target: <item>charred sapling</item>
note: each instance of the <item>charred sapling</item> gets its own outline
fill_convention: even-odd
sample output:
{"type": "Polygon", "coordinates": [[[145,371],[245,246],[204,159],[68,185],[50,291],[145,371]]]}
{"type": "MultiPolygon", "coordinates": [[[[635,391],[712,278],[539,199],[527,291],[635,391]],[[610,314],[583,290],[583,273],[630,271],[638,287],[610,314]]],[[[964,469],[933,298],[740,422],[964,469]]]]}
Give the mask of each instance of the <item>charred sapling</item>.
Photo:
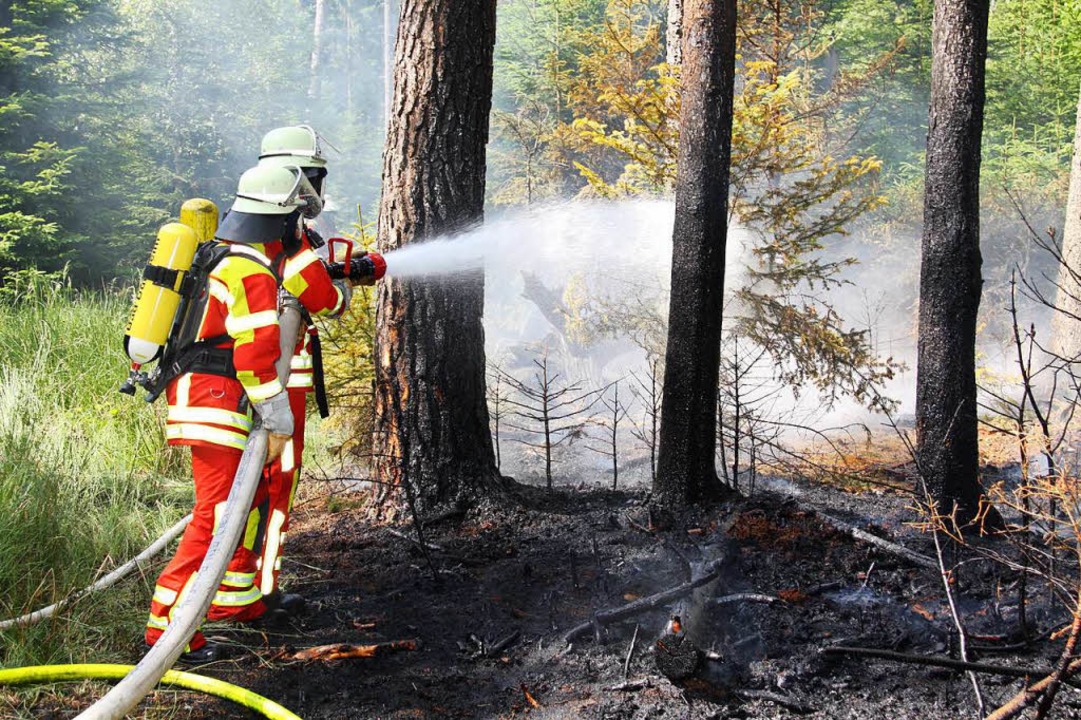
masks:
{"type": "Polygon", "coordinates": [[[632,420],[631,434],[649,449],[650,458],[651,481],[656,479],[658,433],[661,407],[660,378],[659,361],[655,358],[650,358],[649,370],[647,375],[643,378],[632,372],[631,376],[636,384],[632,386],[632,392],[645,409],[640,423],[632,420]]]}
{"type": "Polygon", "coordinates": [[[536,368],[530,381],[522,381],[507,373],[500,371],[501,376],[509,388],[517,393],[518,398],[506,397],[505,403],[513,409],[510,413],[518,422],[506,422],[508,428],[528,434],[526,438],[515,440],[526,446],[544,453],[546,486],[550,491],[553,483],[552,468],[553,449],[582,435],[587,421],[583,417],[595,404],[603,389],[583,392],[579,384],[566,382],[561,373],[552,372],[546,352],[540,359],[532,361],[536,368]],[[540,440],[528,439],[540,435],[540,440]]]}
{"type": "Polygon", "coordinates": [[[599,446],[587,445],[588,449],[606,457],[611,460],[613,477],[612,490],[617,489],[619,473],[618,452],[618,444],[619,426],[626,417],[629,409],[619,399],[619,380],[611,385],[612,393],[610,399],[606,394],[602,394],[599,399],[604,411],[594,422],[604,429],[603,438],[604,444],[599,446]]]}

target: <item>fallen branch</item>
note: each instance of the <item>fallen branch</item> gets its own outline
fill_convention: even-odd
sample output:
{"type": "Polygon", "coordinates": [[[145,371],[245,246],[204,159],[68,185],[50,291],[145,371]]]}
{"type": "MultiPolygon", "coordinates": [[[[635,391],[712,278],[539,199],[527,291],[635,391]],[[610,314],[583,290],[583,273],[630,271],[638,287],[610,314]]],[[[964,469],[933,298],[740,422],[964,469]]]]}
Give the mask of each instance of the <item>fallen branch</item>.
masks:
{"type": "Polygon", "coordinates": [[[745,602],[770,603],[779,602],[781,598],[767,595],[751,593],[739,593],[716,598],[712,600],[712,604],[719,605],[741,602],[745,602]]]}
{"type": "Polygon", "coordinates": [[[282,658],[301,661],[329,661],[343,659],[366,658],[373,658],[393,652],[402,651],[416,651],[418,644],[417,640],[403,640],[367,645],[357,645],[345,643],[317,646],[304,649],[282,658]]]}
{"type": "MultiPolygon", "coordinates": [[[[941,657],[909,654],[879,649],[842,646],[822,648],[821,653],[827,655],[848,655],[870,657],[905,663],[990,674],[1027,679],[1035,676],[1050,675],[1054,670],[1050,668],[1024,668],[967,662],[941,657]]],[[[1073,687],[1081,687],[1076,681],[1067,680],[1073,687]]],[[[1081,661],[1074,661],[1080,665],[1081,661]]]]}
{"type": "Polygon", "coordinates": [[[816,711],[815,709],[785,696],[768,691],[748,689],[735,689],[734,694],[744,699],[752,699],[768,701],[799,714],[809,714],[816,711]]]}
{"type": "Polygon", "coordinates": [[[514,631],[485,650],[484,655],[489,658],[496,657],[500,655],[505,650],[515,643],[520,638],[520,632],[516,630],[514,631]]]}
{"type": "Polygon", "coordinates": [[[1048,673],[1047,677],[1031,686],[1024,688],[1006,703],[987,716],[987,720],[1008,720],[1015,717],[1031,705],[1058,679],[1074,687],[1079,686],[1069,677],[1081,670],[1081,660],[1073,660],[1066,668],[1064,674],[1056,670],[1043,672],[1048,673]]]}
{"type": "Polygon", "coordinates": [[[630,681],[626,681],[615,685],[609,686],[605,689],[612,692],[632,692],[647,688],[653,687],[651,679],[646,678],[630,681]]]}
{"type": "Polygon", "coordinates": [[[721,561],[715,561],[703,576],[666,591],[642,598],[620,607],[596,612],[591,620],[575,627],[565,634],[565,641],[569,644],[588,634],[596,627],[600,627],[629,618],[666,605],[715,580],[721,575],[721,561]]]}
{"type": "Polygon", "coordinates": [[[821,518],[836,529],[850,535],[856,539],[873,545],[892,554],[903,558],[916,565],[933,569],[938,569],[938,562],[930,557],[919,553],[896,543],[891,542],[865,531],[853,525],[832,516],[824,513],[816,508],[810,508],[821,518]]]}

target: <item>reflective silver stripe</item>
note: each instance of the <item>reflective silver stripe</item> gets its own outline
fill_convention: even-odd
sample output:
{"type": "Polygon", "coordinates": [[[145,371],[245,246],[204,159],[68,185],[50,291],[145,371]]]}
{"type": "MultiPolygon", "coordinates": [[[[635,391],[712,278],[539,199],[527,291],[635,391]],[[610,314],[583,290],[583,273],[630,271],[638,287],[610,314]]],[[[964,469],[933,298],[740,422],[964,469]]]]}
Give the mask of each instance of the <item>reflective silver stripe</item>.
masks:
{"type": "Polygon", "coordinates": [[[265,549],[262,559],[262,575],[260,583],[260,587],[263,593],[268,594],[274,590],[274,574],[283,538],[282,528],[286,520],[286,515],[281,511],[276,509],[272,511],[267,530],[267,538],[265,544],[265,549]]]}
{"type": "Polygon", "coordinates": [[[184,424],[168,424],[166,428],[166,437],[170,440],[181,440],[204,441],[210,443],[243,450],[247,442],[247,435],[224,429],[205,426],[205,425],[182,423],[184,424]]]}
{"type": "Polygon", "coordinates": [[[249,605],[261,599],[262,594],[259,588],[254,586],[249,589],[244,591],[236,592],[223,591],[219,590],[215,595],[213,602],[214,605],[226,607],[240,607],[249,605]]]}
{"type": "Polygon", "coordinates": [[[192,377],[191,373],[184,373],[179,379],[177,385],[177,406],[188,406],[190,403],[190,390],[192,381],[192,377]]]}
{"type": "Polygon", "coordinates": [[[151,614],[150,613],[147,623],[147,627],[152,629],[165,630],[168,625],[168,618],[151,614]]]}
{"type": "Polygon", "coordinates": [[[235,336],[243,332],[278,324],[278,314],[277,310],[265,310],[238,317],[233,315],[227,316],[225,322],[227,332],[231,335],[235,336]]]}
{"type": "Polygon", "coordinates": [[[160,585],[156,585],[152,600],[163,605],[172,606],[176,601],[178,593],[174,590],[164,587],[160,585]]]}
{"type": "Polygon", "coordinates": [[[291,360],[290,366],[293,371],[308,369],[312,369],[314,366],[314,361],[312,357],[309,353],[304,352],[295,354],[291,360]]]}
{"type": "Polygon", "coordinates": [[[285,262],[283,270],[283,278],[290,278],[301,273],[307,267],[313,263],[319,261],[319,257],[310,249],[305,249],[285,262]]]}
{"type": "Polygon", "coordinates": [[[221,584],[241,588],[248,588],[254,583],[256,576],[255,572],[246,573],[230,571],[226,571],[221,584]]]}
{"type": "Polygon", "coordinates": [[[253,422],[247,415],[219,408],[191,407],[172,406],[168,408],[167,421],[177,423],[208,423],[218,425],[227,425],[247,432],[251,429],[253,422]]]}
{"type": "Polygon", "coordinates": [[[283,391],[282,385],[276,377],[275,379],[269,382],[258,385],[250,386],[245,386],[245,391],[252,402],[260,402],[273,396],[283,391]]]}
{"type": "Polygon", "coordinates": [[[293,440],[291,439],[285,443],[282,454],[281,467],[283,472],[291,472],[296,468],[296,463],[293,440]]]}
{"type": "Polygon", "coordinates": [[[227,285],[221,280],[211,276],[208,280],[208,291],[209,295],[228,307],[232,307],[235,302],[235,298],[229,290],[227,285]]]}

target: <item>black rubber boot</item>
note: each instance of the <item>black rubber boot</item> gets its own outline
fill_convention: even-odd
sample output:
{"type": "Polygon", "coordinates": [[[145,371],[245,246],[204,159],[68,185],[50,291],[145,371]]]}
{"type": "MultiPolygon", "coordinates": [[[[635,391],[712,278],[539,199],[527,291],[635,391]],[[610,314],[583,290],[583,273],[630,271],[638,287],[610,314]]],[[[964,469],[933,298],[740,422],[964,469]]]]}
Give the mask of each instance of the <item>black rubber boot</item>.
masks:
{"type": "Polygon", "coordinates": [[[271,607],[269,606],[265,613],[245,624],[255,629],[272,632],[289,628],[291,616],[285,610],[278,607],[271,607]]]}
{"type": "Polygon", "coordinates": [[[303,613],[306,608],[306,601],[303,596],[293,593],[285,593],[277,590],[270,594],[263,596],[263,601],[269,610],[280,610],[285,612],[291,616],[297,616],[303,613]]]}
{"type": "Polygon", "coordinates": [[[199,665],[206,664],[220,660],[224,657],[224,649],[220,644],[209,641],[204,645],[196,650],[189,651],[182,654],[178,657],[178,662],[187,665],[199,665]]]}

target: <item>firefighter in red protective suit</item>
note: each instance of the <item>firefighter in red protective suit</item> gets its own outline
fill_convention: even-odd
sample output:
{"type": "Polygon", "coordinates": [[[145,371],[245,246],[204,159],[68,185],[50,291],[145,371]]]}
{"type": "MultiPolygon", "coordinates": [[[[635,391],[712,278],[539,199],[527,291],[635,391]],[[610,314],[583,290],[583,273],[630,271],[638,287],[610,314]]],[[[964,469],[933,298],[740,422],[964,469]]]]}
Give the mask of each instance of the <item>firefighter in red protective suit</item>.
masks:
{"type": "MultiPolygon", "coordinates": [[[[280,287],[272,259],[282,254],[281,238],[295,235],[301,211],[318,206],[319,198],[298,167],[256,167],[240,178],[236,200],[218,230],[216,240],[199,251],[216,253],[206,283],[183,324],[191,327],[192,351],[183,353],[185,367],[167,386],[168,412],[166,430],[169,444],[191,446],[195,494],[193,516],[172,559],[157,580],[145,636],[147,644],[154,644],[168,625],[173,608],[190,587],[207,550],[220,512],[228,495],[256,412],[269,433],[268,458],[276,462],[294,432],[293,412],[275,364],[281,354],[278,316],[280,287]]],[[[269,476],[265,472],[249,513],[247,529],[231,561],[207,615],[209,620],[258,621],[267,611],[257,580],[260,530],[266,527],[269,476]]],[[[197,631],[181,659],[190,663],[208,662],[220,657],[220,648],[197,631]]]]}
{"type": "MultiPolygon", "coordinates": [[[[331,279],[326,265],[315,251],[324,244],[319,234],[301,224],[293,242],[285,241],[285,258],[281,268],[284,304],[297,303],[304,319],[304,325],[292,358],[287,390],[293,414],[295,431],[281,458],[270,466],[267,526],[259,562],[259,585],[267,604],[295,615],[304,609],[304,599],[298,594],[281,592],[278,587],[282,555],[292,507],[301,472],[307,396],[315,391],[321,415],[325,418],[328,411],[322,386],[321,357],[317,332],[311,321],[312,316],[339,317],[348,309],[352,293],[349,281],[331,279]]],[[[318,134],[307,125],[274,129],[265,135],[261,144],[260,167],[299,166],[321,198],[325,189],[326,163],[318,134]]],[[[359,281],[373,283],[376,278],[370,277],[359,281]]]]}

